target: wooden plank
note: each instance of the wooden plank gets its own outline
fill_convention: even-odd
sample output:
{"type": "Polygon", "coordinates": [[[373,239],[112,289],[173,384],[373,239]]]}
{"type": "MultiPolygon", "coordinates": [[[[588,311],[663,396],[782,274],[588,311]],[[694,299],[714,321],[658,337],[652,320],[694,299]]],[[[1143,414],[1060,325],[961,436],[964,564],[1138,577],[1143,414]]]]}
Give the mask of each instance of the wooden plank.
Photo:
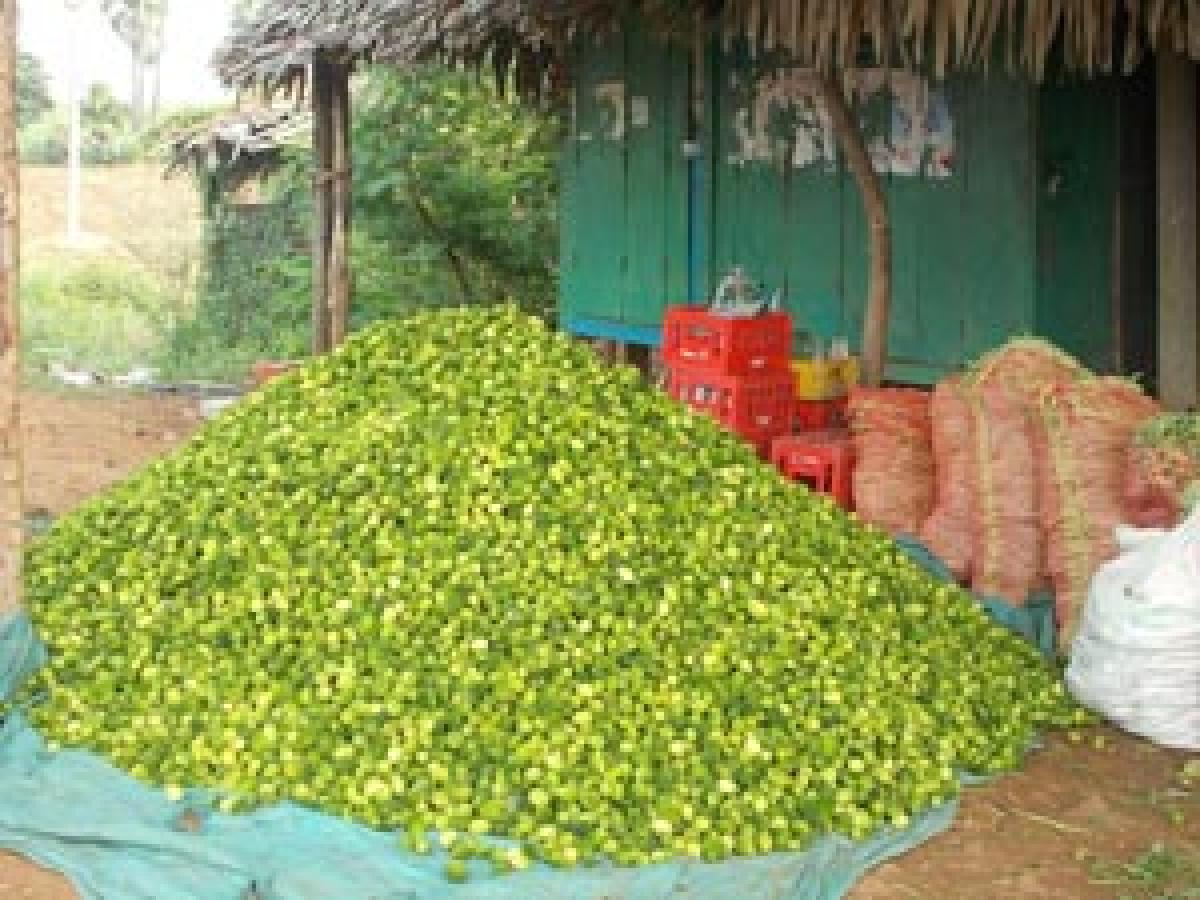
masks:
{"type": "Polygon", "coordinates": [[[1119,353],[1119,370],[1124,374],[1144,374],[1153,390],[1157,391],[1158,351],[1158,305],[1156,301],[1157,271],[1158,266],[1156,164],[1156,106],[1155,61],[1146,60],[1133,76],[1123,79],[1117,117],[1119,138],[1118,164],[1120,186],[1117,207],[1117,261],[1114,267],[1115,291],[1118,308],[1117,341],[1119,353]]]}
{"type": "Polygon", "coordinates": [[[626,199],[625,256],[627,262],[621,321],[635,325],[652,325],[660,322],[667,299],[667,254],[668,152],[667,142],[670,135],[667,86],[670,75],[670,57],[663,47],[653,42],[642,29],[631,26],[625,29],[626,117],[626,161],[624,190],[626,199]]]}
{"type": "Polygon", "coordinates": [[[791,168],[781,147],[777,158],[748,164],[744,169],[742,217],[738,225],[745,238],[743,256],[748,275],[761,285],[768,296],[777,290],[785,291],[787,287],[785,191],[791,168]]]}
{"type": "Polygon", "coordinates": [[[16,99],[17,17],[16,2],[0,3],[0,175],[0,616],[20,610],[23,598],[22,571],[24,536],[23,461],[19,406],[21,377],[19,275],[19,166],[16,131],[16,99]]]}
{"type": "Polygon", "coordinates": [[[689,166],[684,154],[684,144],[688,137],[689,101],[689,61],[687,48],[673,45],[666,52],[666,75],[664,88],[665,116],[662,152],[665,178],[664,193],[665,290],[664,301],[669,304],[686,302],[691,299],[689,289],[689,166]]]}
{"type": "Polygon", "coordinates": [[[577,125],[573,140],[573,160],[571,218],[563,220],[563,228],[571,230],[571,276],[563,286],[563,309],[567,317],[620,322],[624,287],[625,219],[624,139],[615,137],[612,115],[617,98],[613,92],[619,88],[623,107],[624,72],[623,40],[619,35],[598,44],[589,41],[579,48],[575,117],[577,125]]]}
{"type": "Polygon", "coordinates": [[[842,178],[840,170],[827,171],[820,165],[797,169],[793,164],[785,177],[783,191],[784,212],[783,219],[784,234],[782,250],[785,259],[788,290],[786,307],[793,315],[798,337],[815,334],[825,339],[847,334],[843,301],[842,258],[842,178]]]}
{"type": "Polygon", "coordinates": [[[1036,127],[1033,89],[1024,83],[994,71],[972,83],[974,98],[958,139],[959,156],[963,169],[964,186],[963,211],[964,230],[947,245],[960,253],[966,294],[962,355],[971,360],[1015,335],[1033,330],[1035,287],[1035,215],[1037,192],[1033,142],[1036,127]]]}
{"type": "Polygon", "coordinates": [[[716,70],[717,50],[702,21],[697,26],[688,63],[688,85],[689,103],[685,137],[692,142],[693,156],[686,161],[687,270],[687,299],[693,303],[702,302],[710,297],[713,289],[714,204],[715,166],[720,154],[720,131],[717,110],[719,87],[716,70]]]}
{"type": "Polygon", "coordinates": [[[1037,154],[1038,159],[1036,331],[1067,350],[1097,372],[1114,372],[1117,368],[1114,297],[1115,198],[1119,187],[1116,78],[1051,83],[1040,90],[1038,101],[1037,154]]]}
{"type": "Polygon", "coordinates": [[[330,345],[336,347],[343,342],[347,334],[350,308],[351,279],[349,242],[350,238],[351,154],[349,68],[340,64],[332,68],[331,105],[332,133],[331,183],[330,188],[332,198],[329,258],[329,331],[330,345]]]}
{"type": "MultiPolygon", "coordinates": [[[[963,255],[957,252],[957,242],[976,228],[986,227],[986,223],[973,223],[965,217],[964,197],[969,176],[961,159],[955,159],[953,175],[946,178],[922,177],[921,207],[906,212],[906,217],[916,215],[921,220],[916,260],[916,292],[922,344],[920,355],[929,365],[943,373],[964,363],[963,337],[965,320],[971,309],[971,295],[963,267],[963,255]]],[[[955,123],[956,140],[961,141],[965,130],[973,126],[972,106],[979,87],[974,79],[959,77],[940,85],[955,123]]]]}
{"type": "Polygon", "coordinates": [[[866,301],[868,293],[868,264],[867,260],[868,240],[866,219],[862,201],[856,182],[845,166],[839,153],[838,181],[839,187],[840,250],[839,254],[842,307],[842,320],[854,347],[861,348],[866,301]]]}
{"type": "Polygon", "coordinates": [[[714,152],[712,192],[713,239],[711,258],[713,291],[722,277],[735,265],[745,264],[742,254],[744,249],[743,236],[739,230],[742,219],[741,205],[744,192],[744,164],[736,158],[737,144],[733,118],[738,110],[734,81],[739,75],[744,64],[734,51],[722,49],[718,54],[715,73],[714,131],[717,146],[714,152]]]}
{"type": "Polygon", "coordinates": [[[742,52],[716,54],[713,169],[713,263],[716,277],[725,274],[734,263],[745,266],[750,276],[762,280],[769,290],[783,288],[785,308],[793,314],[798,334],[817,333],[826,338],[845,333],[842,308],[842,216],[840,175],[817,164],[797,169],[784,152],[775,161],[735,161],[740,148],[734,122],[739,110],[748,103],[751,62],[742,52]]]}
{"type": "MultiPolygon", "coordinates": [[[[568,111],[566,132],[559,160],[559,308],[562,320],[567,321],[574,312],[573,302],[577,292],[578,266],[578,219],[579,213],[577,199],[579,172],[579,143],[576,138],[578,126],[577,106],[580,89],[578,78],[571,80],[568,90],[568,111]]],[[[573,72],[579,70],[578,47],[572,48],[568,64],[573,72]]]]}
{"type": "Polygon", "coordinates": [[[319,54],[313,64],[312,89],[314,163],[313,190],[313,248],[312,349],[315,356],[328,352],[332,345],[328,307],[330,263],[329,252],[332,230],[332,198],[327,173],[332,169],[332,65],[319,54]]]}
{"type": "Polygon", "coordinates": [[[1159,385],[1162,401],[1173,409],[1195,407],[1200,400],[1200,318],[1197,313],[1197,95],[1195,66],[1185,59],[1169,54],[1160,54],[1158,64],[1159,301],[1159,385]]]}

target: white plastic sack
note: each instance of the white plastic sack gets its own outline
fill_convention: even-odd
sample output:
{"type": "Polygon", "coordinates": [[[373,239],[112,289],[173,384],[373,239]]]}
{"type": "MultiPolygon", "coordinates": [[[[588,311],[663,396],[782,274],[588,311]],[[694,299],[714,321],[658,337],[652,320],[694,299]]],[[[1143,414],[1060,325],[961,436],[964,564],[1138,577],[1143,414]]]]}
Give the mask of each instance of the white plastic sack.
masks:
{"type": "Polygon", "coordinates": [[[1100,569],[1093,580],[1080,629],[1072,645],[1066,679],[1071,692],[1085,705],[1128,730],[1166,746],[1200,751],[1200,511],[1196,511],[1174,531],[1138,534],[1123,528],[1119,537],[1125,553],[1100,569]]]}

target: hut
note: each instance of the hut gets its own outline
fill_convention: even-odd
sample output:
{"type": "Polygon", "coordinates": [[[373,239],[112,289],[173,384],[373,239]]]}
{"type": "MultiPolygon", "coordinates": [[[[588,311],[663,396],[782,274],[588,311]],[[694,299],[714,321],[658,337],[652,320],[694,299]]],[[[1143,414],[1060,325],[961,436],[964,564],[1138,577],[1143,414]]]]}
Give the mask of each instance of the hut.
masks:
{"type": "Polygon", "coordinates": [[[996,0],[723,0],[676,4],[598,0],[313,0],[267,3],[239,27],[218,55],[217,68],[231,85],[305,90],[312,97],[318,162],[314,308],[318,350],[343,334],[350,289],[345,241],[349,226],[348,77],[358,63],[437,59],[490,71],[528,96],[561,98],[569,123],[564,156],[560,320],[578,335],[652,346],[666,304],[709,297],[721,275],[737,264],[780,296],[806,337],[846,336],[878,358],[877,376],[912,382],[931,381],[1014,333],[1037,333],[1051,338],[1099,370],[1156,375],[1161,395],[1173,406],[1195,405],[1200,379],[1196,290],[1197,107],[1195,58],[1200,57],[1200,2],[1153,0],[1139,3],[996,0]]]}
{"type": "Polygon", "coordinates": [[[170,135],[166,143],[167,177],[192,176],[202,191],[205,211],[205,256],[204,278],[194,312],[196,319],[219,324],[220,334],[231,343],[243,340],[255,321],[267,315],[260,300],[261,262],[304,240],[307,223],[303,205],[290,196],[280,197],[262,188],[269,177],[283,169],[290,151],[308,147],[312,130],[312,115],[303,109],[266,107],[245,109],[221,114],[195,126],[170,135]]]}
{"type": "Polygon", "coordinates": [[[167,176],[188,173],[200,179],[205,186],[206,207],[210,214],[223,196],[237,194],[279,170],[288,148],[307,146],[311,133],[311,114],[302,111],[269,108],[245,110],[219,116],[197,127],[171,135],[167,142],[167,176]]]}

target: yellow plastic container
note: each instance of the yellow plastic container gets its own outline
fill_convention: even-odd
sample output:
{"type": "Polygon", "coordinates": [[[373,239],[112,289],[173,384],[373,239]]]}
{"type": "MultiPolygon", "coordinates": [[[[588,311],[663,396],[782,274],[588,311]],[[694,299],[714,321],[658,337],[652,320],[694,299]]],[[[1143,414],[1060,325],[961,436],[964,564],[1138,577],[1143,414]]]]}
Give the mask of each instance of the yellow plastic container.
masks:
{"type": "Polygon", "coordinates": [[[851,356],[836,362],[839,370],[838,376],[842,386],[843,392],[847,392],[860,385],[860,362],[859,357],[851,356]]]}
{"type": "Polygon", "coordinates": [[[792,369],[795,381],[797,396],[800,400],[815,401],[827,400],[842,396],[858,385],[860,377],[860,366],[858,358],[850,357],[842,360],[824,359],[800,359],[792,361],[792,369]]]}
{"type": "Polygon", "coordinates": [[[801,400],[817,401],[829,399],[839,396],[843,392],[839,364],[832,360],[799,359],[793,361],[792,366],[797,395],[801,400]]]}

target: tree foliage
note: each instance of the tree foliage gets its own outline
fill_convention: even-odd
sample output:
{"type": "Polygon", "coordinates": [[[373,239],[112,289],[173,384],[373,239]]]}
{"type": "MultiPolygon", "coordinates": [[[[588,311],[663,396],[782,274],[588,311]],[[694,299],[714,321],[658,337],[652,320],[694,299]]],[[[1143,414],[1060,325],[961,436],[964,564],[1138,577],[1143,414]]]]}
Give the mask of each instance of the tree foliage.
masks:
{"type": "Polygon", "coordinates": [[[90,85],[82,100],[80,112],[83,126],[88,129],[110,129],[114,131],[126,131],[130,125],[130,107],[121,101],[106,84],[98,82],[90,85]]]}
{"type": "MultiPolygon", "coordinates": [[[[499,95],[494,88],[467,75],[434,68],[403,72],[379,67],[355,84],[353,125],[354,217],[351,252],[354,285],[350,325],[356,327],[423,307],[511,300],[539,315],[552,315],[557,291],[557,151],[559,131],[556,121],[499,95]]],[[[204,346],[203,357],[212,362],[222,355],[215,345],[225,344],[224,356],[242,366],[246,358],[302,353],[308,338],[311,296],[310,228],[313,157],[309,150],[293,153],[269,190],[277,208],[268,230],[247,236],[232,218],[220,218],[210,225],[214,257],[196,318],[172,349],[178,361],[190,356],[186,345],[204,346]]]]}
{"type": "Polygon", "coordinates": [[[466,303],[509,297],[541,311],[554,292],[557,251],[557,128],[553,121],[501,96],[489,85],[467,75],[436,70],[401,73],[383,69],[373,75],[358,100],[361,110],[354,123],[355,162],[360,181],[356,199],[366,225],[377,237],[405,246],[419,244],[436,249],[444,258],[466,303]]]}
{"type": "MultiPolygon", "coordinates": [[[[84,93],[81,105],[82,144],[81,149],[82,159],[85,165],[111,165],[131,162],[140,150],[131,129],[131,116],[129,107],[117,98],[106,84],[94,83],[84,93]]],[[[66,110],[55,108],[45,113],[35,122],[20,130],[20,152],[23,163],[39,165],[64,165],[68,157],[69,123],[66,110]]]]}
{"type": "Polygon", "coordinates": [[[17,100],[18,126],[23,128],[36,122],[52,109],[54,105],[50,89],[50,77],[41,59],[29,52],[20,52],[17,64],[17,100]]]}

